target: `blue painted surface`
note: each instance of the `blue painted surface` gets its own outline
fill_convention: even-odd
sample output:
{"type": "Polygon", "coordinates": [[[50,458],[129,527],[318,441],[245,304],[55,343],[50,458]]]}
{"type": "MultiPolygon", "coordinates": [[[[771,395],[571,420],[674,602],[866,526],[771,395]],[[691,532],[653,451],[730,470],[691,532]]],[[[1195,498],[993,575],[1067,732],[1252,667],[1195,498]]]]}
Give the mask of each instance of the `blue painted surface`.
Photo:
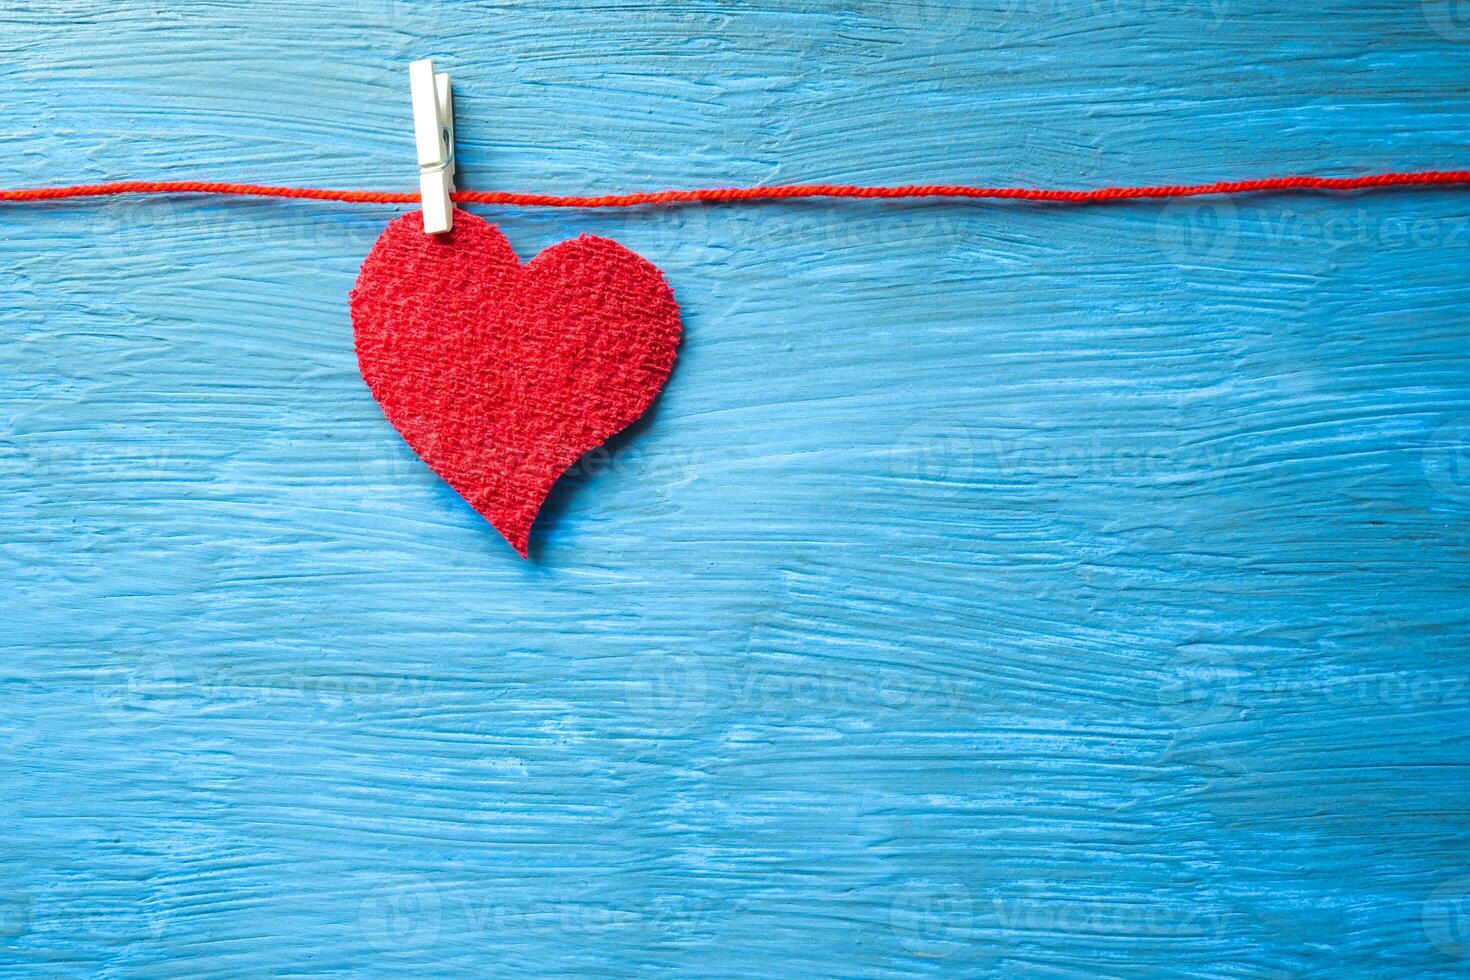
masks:
{"type": "MultiPolygon", "coordinates": [[[[0,973],[37,976],[484,975],[1463,975],[1470,952],[1467,787],[1470,358],[1466,352],[1470,197],[1429,192],[1095,208],[813,204],[589,214],[488,210],[524,255],[583,231],[615,237],[663,267],[684,306],[688,341],[654,417],[562,484],[524,562],[403,448],[357,377],[345,300],[360,260],[396,208],[244,201],[116,199],[0,213],[0,571],[7,585],[0,722],[0,973]]],[[[1470,18],[1438,0],[836,2],[536,4],[20,2],[0,10],[0,185],[191,177],[379,189],[413,187],[405,62],[429,54],[455,74],[462,174],[471,187],[574,192],[822,179],[1075,185],[1467,165],[1470,18]]]]}

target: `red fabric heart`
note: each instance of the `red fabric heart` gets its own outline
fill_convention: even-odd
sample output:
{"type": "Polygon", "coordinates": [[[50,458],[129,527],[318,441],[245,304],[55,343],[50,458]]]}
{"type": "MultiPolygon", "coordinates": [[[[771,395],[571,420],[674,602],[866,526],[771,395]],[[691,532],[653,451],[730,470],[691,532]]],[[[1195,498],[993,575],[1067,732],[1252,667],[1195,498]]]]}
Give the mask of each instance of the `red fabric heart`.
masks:
{"type": "Polygon", "coordinates": [[[390,223],[367,257],[349,300],[361,373],[386,416],[416,453],[526,557],[530,527],[554,483],[580,456],[628,426],[646,410],[670,374],[681,333],[678,305],[658,268],[612,240],[588,236],[558,243],[522,265],[498,228],[469,213],[456,210],[451,233],[426,235],[419,211],[390,223]]]}

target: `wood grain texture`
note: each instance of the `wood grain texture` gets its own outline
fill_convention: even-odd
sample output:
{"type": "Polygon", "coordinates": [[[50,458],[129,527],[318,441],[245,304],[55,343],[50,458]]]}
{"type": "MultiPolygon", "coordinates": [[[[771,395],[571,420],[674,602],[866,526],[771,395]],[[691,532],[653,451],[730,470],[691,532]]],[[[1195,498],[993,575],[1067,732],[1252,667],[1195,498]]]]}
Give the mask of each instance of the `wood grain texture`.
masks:
{"type": "MultiPolygon", "coordinates": [[[[115,200],[5,209],[0,220],[0,571],[7,585],[0,722],[0,974],[22,976],[1132,976],[1463,975],[1467,965],[1470,492],[1470,200],[1441,191],[1092,208],[842,203],[573,214],[486,209],[524,256],[584,231],[615,238],[665,269],[686,315],[681,361],[652,418],[561,484],[525,563],[404,449],[357,377],[345,299],[359,262],[397,208],[234,200],[115,200]]],[[[1463,166],[1470,157],[1470,24],[1463,5],[1435,0],[869,0],[480,3],[10,1],[0,11],[0,185],[190,178],[388,189],[414,184],[405,63],[429,55],[454,73],[461,172],[469,187],[580,193],[775,181],[1036,183],[1067,186],[1463,166]]]]}

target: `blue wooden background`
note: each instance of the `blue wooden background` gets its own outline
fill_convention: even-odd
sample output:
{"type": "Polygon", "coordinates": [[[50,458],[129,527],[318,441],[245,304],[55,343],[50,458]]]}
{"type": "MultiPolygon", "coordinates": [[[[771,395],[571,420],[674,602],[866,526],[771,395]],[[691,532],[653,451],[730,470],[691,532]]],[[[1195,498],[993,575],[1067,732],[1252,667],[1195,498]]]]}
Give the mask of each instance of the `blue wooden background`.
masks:
{"type": "MultiPolygon", "coordinates": [[[[1470,648],[1470,276],[1470,195],[1448,190],[1101,207],[799,203],[588,214],[486,208],[524,256],[583,231],[615,237],[663,267],[682,302],[688,335],[674,377],[647,424],[582,463],[554,495],[525,562],[404,448],[358,379],[346,303],[358,264],[396,208],[245,200],[115,199],[0,210],[0,571],[7,594],[0,665],[0,971],[6,975],[147,977],[340,976],[1463,975],[1470,964],[1470,648]]],[[[455,76],[462,183],[478,189],[590,192],[810,180],[1091,185],[1470,165],[1470,7],[1438,0],[756,0],[509,3],[9,1],[0,12],[0,187],[168,177],[413,190],[406,62],[430,55],[455,76]]]]}

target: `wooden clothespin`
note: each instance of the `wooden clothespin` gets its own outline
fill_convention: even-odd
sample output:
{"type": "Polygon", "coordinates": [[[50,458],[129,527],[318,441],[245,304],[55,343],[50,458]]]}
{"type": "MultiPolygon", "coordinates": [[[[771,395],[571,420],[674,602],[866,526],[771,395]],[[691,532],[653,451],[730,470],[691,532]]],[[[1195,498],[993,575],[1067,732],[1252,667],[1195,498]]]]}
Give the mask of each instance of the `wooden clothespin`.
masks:
{"type": "Polygon", "coordinates": [[[410,85],[425,233],[441,233],[451,230],[453,221],[453,206],[450,195],[454,188],[455,167],[453,109],[450,76],[446,73],[435,73],[432,59],[423,59],[409,64],[410,85]]]}

